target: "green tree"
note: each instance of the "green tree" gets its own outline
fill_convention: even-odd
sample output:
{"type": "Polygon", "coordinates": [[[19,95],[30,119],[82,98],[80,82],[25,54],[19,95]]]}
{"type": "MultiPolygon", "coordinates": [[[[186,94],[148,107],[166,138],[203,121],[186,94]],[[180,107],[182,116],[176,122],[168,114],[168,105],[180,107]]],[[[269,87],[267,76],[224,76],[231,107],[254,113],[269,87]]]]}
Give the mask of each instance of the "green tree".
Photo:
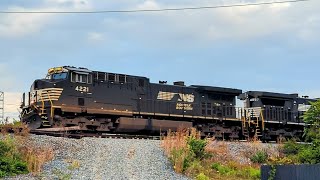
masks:
{"type": "Polygon", "coordinates": [[[317,101],[312,103],[311,102],[311,107],[304,115],[304,120],[307,125],[305,129],[305,135],[306,139],[311,141],[315,146],[320,146],[320,100],[317,101]]]}
{"type": "Polygon", "coordinates": [[[313,145],[308,145],[301,149],[299,151],[298,155],[300,162],[304,163],[315,164],[320,163],[320,100],[317,101],[312,103],[311,102],[311,107],[304,115],[304,120],[307,125],[306,124],[305,130],[305,134],[306,140],[310,141],[313,145]]]}

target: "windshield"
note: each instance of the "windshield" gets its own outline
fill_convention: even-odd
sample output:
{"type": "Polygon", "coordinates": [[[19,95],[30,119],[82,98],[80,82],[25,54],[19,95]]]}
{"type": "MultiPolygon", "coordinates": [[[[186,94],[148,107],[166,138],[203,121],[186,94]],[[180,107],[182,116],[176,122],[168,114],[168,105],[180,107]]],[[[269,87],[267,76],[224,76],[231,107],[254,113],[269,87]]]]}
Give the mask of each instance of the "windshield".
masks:
{"type": "Polygon", "coordinates": [[[68,74],[69,73],[54,73],[56,74],[52,74],[51,79],[57,80],[62,79],[66,79],[68,74]]]}

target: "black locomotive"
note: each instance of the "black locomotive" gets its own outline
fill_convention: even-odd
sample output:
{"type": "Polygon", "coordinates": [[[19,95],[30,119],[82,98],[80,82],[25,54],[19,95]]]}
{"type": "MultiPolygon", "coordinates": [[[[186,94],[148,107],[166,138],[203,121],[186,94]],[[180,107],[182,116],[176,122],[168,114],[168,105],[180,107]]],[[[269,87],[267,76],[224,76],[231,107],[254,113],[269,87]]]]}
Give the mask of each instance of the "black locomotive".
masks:
{"type": "Polygon", "coordinates": [[[275,139],[280,136],[289,137],[301,137],[303,129],[305,125],[301,119],[304,111],[308,109],[309,102],[315,100],[304,98],[299,98],[297,94],[284,94],[252,91],[244,93],[238,89],[194,85],[185,87],[184,82],[175,82],[173,86],[164,81],[157,83],[151,83],[149,79],[144,77],[121,74],[92,71],[85,68],[65,67],[50,68],[46,78],[37,80],[33,83],[27,97],[24,93],[21,116],[21,120],[29,125],[30,129],[71,127],[78,131],[101,133],[143,133],[152,134],[171,129],[175,132],[179,127],[184,128],[195,127],[205,135],[210,135],[220,138],[242,139],[255,136],[265,140],[275,139]],[[245,102],[245,107],[236,107],[236,97],[245,102]]]}

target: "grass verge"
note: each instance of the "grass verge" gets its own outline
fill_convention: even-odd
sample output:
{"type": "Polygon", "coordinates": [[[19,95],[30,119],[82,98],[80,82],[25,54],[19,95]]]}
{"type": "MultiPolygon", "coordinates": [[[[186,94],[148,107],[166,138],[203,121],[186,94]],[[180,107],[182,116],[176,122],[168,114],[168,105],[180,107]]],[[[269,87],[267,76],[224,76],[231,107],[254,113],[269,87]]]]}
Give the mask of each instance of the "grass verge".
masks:
{"type": "MultiPolygon", "coordinates": [[[[238,179],[236,180],[260,179],[260,170],[259,166],[253,163],[253,165],[244,165],[234,161],[228,156],[229,152],[226,146],[221,146],[214,148],[207,146],[210,140],[206,139],[204,140],[200,138],[200,132],[198,132],[194,129],[181,129],[176,132],[168,132],[166,136],[162,138],[161,144],[164,149],[166,154],[169,158],[173,165],[174,169],[177,173],[181,173],[198,180],[220,179],[229,180],[238,179]]],[[[256,159],[258,161],[264,161],[267,157],[262,153],[258,153],[256,159]]]]}

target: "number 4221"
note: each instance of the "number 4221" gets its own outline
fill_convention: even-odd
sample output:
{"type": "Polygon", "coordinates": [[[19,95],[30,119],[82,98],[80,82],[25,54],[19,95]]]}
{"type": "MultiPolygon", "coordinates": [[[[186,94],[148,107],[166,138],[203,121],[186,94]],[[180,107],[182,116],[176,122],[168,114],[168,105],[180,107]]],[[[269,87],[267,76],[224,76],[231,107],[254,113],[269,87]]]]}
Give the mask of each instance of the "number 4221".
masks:
{"type": "Polygon", "coordinates": [[[83,92],[89,92],[89,87],[79,86],[78,85],[75,89],[76,91],[83,92]]]}

